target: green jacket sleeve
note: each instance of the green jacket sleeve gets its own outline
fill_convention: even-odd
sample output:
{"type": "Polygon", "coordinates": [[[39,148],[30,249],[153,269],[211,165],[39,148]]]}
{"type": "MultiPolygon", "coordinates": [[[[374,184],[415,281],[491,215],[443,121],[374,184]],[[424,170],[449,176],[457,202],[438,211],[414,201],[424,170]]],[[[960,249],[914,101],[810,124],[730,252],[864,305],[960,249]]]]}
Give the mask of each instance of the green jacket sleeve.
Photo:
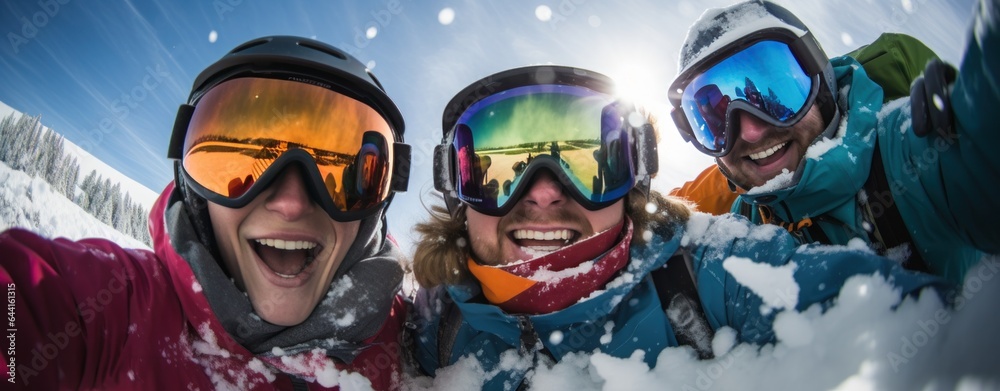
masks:
{"type": "Polygon", "coordinates": [[[932,50],[916,38],[908,35],[896,33],[884,33],[871,43],[846,54],[861,63],[870,78],[883,88],[885,102],[909,95],[911,82],[920,75],[929,61],[938,57],[932,50]]]}

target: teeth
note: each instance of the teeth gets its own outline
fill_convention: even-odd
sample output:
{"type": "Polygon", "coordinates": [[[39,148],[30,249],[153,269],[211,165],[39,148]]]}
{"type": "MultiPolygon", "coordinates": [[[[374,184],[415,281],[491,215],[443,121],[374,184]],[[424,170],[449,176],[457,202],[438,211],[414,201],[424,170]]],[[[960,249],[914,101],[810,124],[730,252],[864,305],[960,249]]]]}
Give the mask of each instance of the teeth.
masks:
{"type": "Polygon", "coordinates": [[[787,142],[774,146],[766,150],[760,152],[749,154],[749,157],[753,160],[759,160],[771,156],[786,145],[789,143],[787,142]]]}
{"type": "Polygon", "coordinates": [[[571,238],[572,234],[570,230],[566,230],[544,231],[546,232],[522,229],[520,230],[515,230],[512,236],[516,239],[539,240],[567,240],[571,238]]]}
{"type": "Polygon", "coordinates": [[[284,250],[298,250],[311,249],[315,248],[318,244],[314,242],[304,241],[289,241],[278,239],[256,239],[256,242],[262,245],[284,250]]]}
{"type": "Polygon", "coordinates": [[[521,247],[522,251],[534,258],[546,255],[560,249],[560,246],[533,246],[531,247],[521,247]]]}

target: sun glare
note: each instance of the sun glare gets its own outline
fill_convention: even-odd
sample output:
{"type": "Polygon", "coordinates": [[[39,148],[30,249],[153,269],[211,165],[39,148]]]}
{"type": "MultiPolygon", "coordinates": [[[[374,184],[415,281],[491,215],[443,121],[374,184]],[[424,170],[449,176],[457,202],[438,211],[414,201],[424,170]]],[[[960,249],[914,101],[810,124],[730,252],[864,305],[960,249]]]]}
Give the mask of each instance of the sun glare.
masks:
{"type": "Polygon", "coordinates": [[[656,81],[663,79],[662,75],[657,75],[648,67],[643,64],[647,63],[637,61],[632,64],[622,66],[610,73],[609,76],[614,79],[618,95],[651,109],[666,103],[666,86],[656,81]]]}

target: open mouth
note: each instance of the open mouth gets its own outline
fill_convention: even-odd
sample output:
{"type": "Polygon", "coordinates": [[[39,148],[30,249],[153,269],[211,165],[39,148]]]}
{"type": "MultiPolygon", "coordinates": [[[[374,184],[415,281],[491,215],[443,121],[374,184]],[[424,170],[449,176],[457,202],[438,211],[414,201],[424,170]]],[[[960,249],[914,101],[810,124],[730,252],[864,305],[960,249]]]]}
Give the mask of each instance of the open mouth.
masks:
{"type": "Polygon", "coordinates": [[[752,153],[747,156],[751,161],[760,166],[766,166],[779,160],[783,156],[785,151],[790,144],[790,140],[785,142],[778,144],[759,152],[752,153]]]}
{"type": "Polygon", "coordinates": [[[250,241],[251,246],[262,261],[273,273],[282,278],[293,279],[304,271],[314,262],[322,247],[317,243],[309,241],[298,241],[267,238],[269,239],[255,239],[250,241]]]}
{"type": "Polygon", "coordinates": [[[522,248],[524,252],[537,257],[543,255],[556,251],[577,241],[581,234],[576,231],[568,229],[558,229],[542,231],[538,230],[518,229],[508,233],[509,238],[518,246],[522,248]]]}

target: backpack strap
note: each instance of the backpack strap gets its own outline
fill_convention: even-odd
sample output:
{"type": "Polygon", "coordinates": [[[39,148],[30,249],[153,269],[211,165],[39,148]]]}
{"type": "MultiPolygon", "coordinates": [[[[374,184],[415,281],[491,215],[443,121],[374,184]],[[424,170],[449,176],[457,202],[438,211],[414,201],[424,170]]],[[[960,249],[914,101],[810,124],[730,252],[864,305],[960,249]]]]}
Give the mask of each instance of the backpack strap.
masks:
{"type": "Polygon", "coordinates": [[[863,187],[867,201],[862,203],[865,216],[873,225],[870,235],[871,240],[879,254],[885,256],[889,250],[903,245],[910,246],[910,255],[907,260],[902,263],[903,267],[910,270],[925,272],[929,271],[926,263],[916,248],[896,205],[888,182],[879,147],[878,141],[876,138],[870,173],[863,187]],[[881,213],[874,213],[871,206],[873,199],[877,194],[881,208],[881,213]]]}
{"type": "Polygon", "coordinates": [[[649,273],[652,279],[663,310],[675,332],[679,344],[690,346],[695,349],[701,359],[708,359],[713,358],[711,342],[715,332],[710,326],[701,305],[691,264],[691,258],[689,252],[682,248],[669,259],[664,266],[649,273]]]}
{"type": "Polygon", "coordinates": [[[452,352],[462,321],[462,315],[456,304],[446,292],[442,292],[442,312],[438,327],[438,354],[439,368],[449,366],[452,352]]]}

